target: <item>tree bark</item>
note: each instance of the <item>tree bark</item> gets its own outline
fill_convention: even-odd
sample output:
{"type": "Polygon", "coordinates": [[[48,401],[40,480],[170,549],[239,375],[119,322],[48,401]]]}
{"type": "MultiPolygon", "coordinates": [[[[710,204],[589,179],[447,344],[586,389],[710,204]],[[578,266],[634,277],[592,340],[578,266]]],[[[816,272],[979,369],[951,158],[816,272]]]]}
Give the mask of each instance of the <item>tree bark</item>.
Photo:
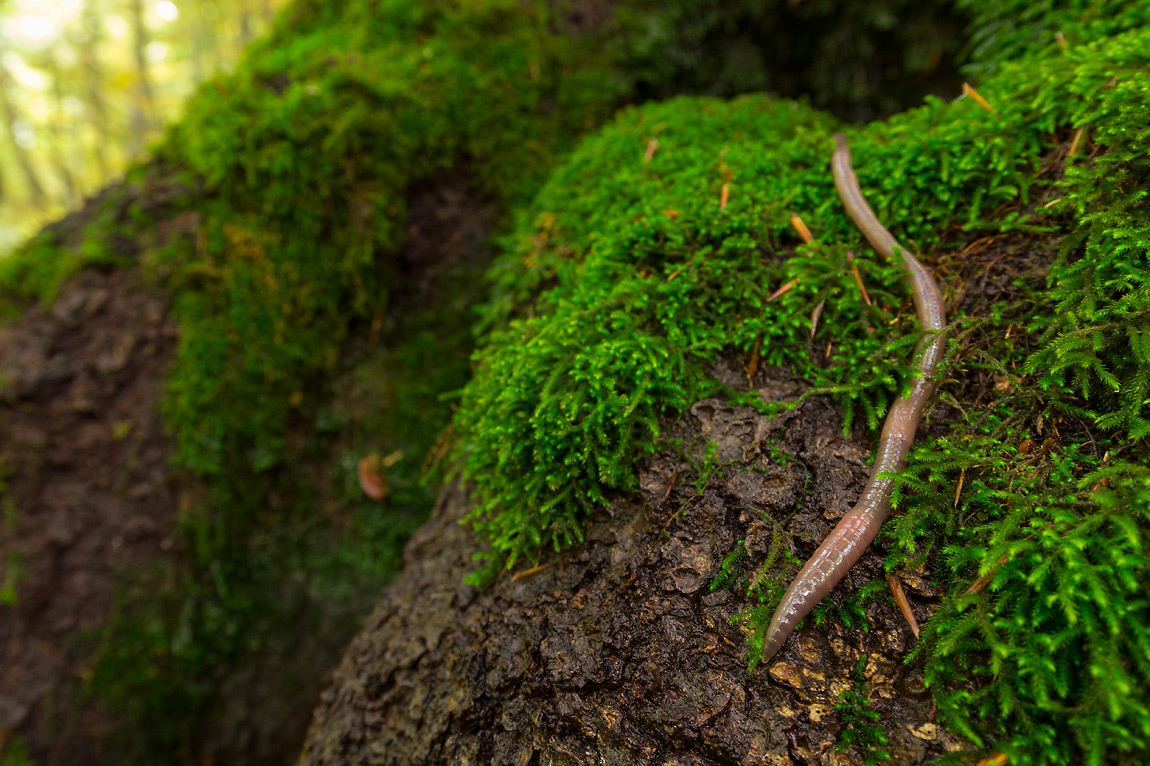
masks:
{"type": "MultiPolygon", "coordinates": [[[[865,652],[866,697],[882,717],[892,764],[911,764],[964,745],[934,726],[932,701],[918,665],[903,662],[914,639],[890,599],[878,598],[866,608],[870,632],[831,617],[816,627],[809,619],[768,666],[747,671],[745,623],[736,617],[752,605],[733,592],[708,588],[726,556],[744,539],[752,572],[764,558],[776,524],[789,535],[787,546],[802,560],[848,508],[865,482],[869,445],[841,437],[841,414],[826,400],[811,399],[775,419],[713,398],[697,403],[688,415],[666,426],[666,439],[681,439],[689,455],[664,450],[640,465],[638,494],[617,496],[587,527],[585,544],[541,560],[540,570],[519,579],[505,575],[486,591],[461,584],[479,547],[469,529],[457,523],[472,507],[460,488],[446,488],[430,521],[408,545],[402,572],[348,650],[317,710],[300,764],[792,764],[861,764],[861,754],[834,750],[844,724],[834,705],[852,685],[852,670],[865,652]],[[706,442],[717,442],[717,464],[732,462],[698,490],[690,463],[701,465],[706,442]]],[[[870,552],[830,597],[837,600],[883,574],[880,555],[870,552]]],[[[756,382],[760,393],[768,399],[795,399],[802,384],[773,370],[756,382]]],[[[932,592],[924,586],[911,595],[921,620],[933,607],[932,592]]],[[[719,366],[716,373],[730,385],[739,386],[737,365],[719,366]]]]}
{"type": "Polygon", "coordinates": [[[110,137],[107,107],[103,95],[103,77],[98,48],[101,37],[100,29],[101,17],[95,4],[97,0],[85,0],[82,10],[82,14],[84,34],[78,45],[80,63],[84,73],[86,101],[95,134],[92,151],[100,176],[101,181],[107,180],[110,174],[108,158],[105,149],[110,137]]]}
{"type": "Polygon", "coordinates": [[[129,7],[133,30],[133,53],[137,71],[136,97],[133,104],[130,134],[130,153],[135,155],[142,149],[148,133],[153,129],[155,116],[155,105],[154,92],[151,83],[149,66],[146,53],[149,37],[144,17],[143,0],[130,0],[129,7]]]}
{"type": "Polygon", "coordinates": [[[49,50],[44,57],[44,67],[52,81],[53,107],[53,117],[48,124],[52,137],[52,155],[56,173],[61,179],[63,191],[63,202],[70,207],[80,200],[80,188],[76,178],[71,170],[68,147],[72,140],[68,135],[71,121],[67,116],[64,109],[64,77],[55,53],[49,50]]]}

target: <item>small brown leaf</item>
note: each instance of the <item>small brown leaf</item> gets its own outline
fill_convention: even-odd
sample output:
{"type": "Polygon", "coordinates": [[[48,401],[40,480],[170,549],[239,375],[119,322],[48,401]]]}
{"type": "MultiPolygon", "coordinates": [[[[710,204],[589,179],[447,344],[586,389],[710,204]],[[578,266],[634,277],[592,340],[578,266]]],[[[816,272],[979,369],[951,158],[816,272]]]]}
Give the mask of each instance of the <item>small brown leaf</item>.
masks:
{"type": "Polygon", "coordinates": [[[387,496],[389,489],[386,479],[381,471],[382,462],[377,454],[373,453],[359,460],[357,470],[358,480],[361,488],[367,497],[376,501],[381,501],[387,496]]]}

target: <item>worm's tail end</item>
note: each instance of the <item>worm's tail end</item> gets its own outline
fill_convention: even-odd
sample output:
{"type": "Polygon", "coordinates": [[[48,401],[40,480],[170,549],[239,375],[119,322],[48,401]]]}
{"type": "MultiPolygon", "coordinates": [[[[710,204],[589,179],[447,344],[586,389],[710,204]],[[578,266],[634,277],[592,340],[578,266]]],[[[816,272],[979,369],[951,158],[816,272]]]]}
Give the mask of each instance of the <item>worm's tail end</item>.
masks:
{"type": "MultiPolygon", "coordinates": [[[[807,603],[809,599],[803,598],[799,591],[809,592],[809,588],[804,589],[804,585],[807,581],[807,573],[811,566],[810,561],[791,584],[777,608],[768,627],[764,638],[761,662],[765,664],[770,661],[792,635],[797,624],[818,601],[807,603]]],[[[812,561],[818,558],[816,554],[812,561]]]]}
{"type": "Polygon", "coordinates": [[[778,619],[772,619],[764,640],[761,658],[761,664],[767,664],[781,648],[793,631],[793,627],[789,630],[782,625],[778,619]]]}

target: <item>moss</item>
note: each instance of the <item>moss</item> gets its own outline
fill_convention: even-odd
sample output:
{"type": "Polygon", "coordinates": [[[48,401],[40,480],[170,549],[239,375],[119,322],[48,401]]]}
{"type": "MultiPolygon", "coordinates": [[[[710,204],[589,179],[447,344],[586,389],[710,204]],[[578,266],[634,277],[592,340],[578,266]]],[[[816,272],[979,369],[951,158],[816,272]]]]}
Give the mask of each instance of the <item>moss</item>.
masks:
{"type": "Polygon", "coordinates": [[[13,253],[0,259],[0,319],[12,318],[34,301],[52,302],[62,282],[86,267],[124,266],[131,263],[131,258],[115,250],[113,244],[125,229],[118,214],[128,194],[127,188],[121,186],[110,188],[93,201],[86,210],[72,215],[85,220],[82,230],[71,235],[64,233],[75,226],[69,218],[46,228],[13,253]]]}
{"type": "Polygon", "coordinates": [[[180,290],[176,312],[181,324],[181,343],[165,408],[166,420],[177,436],[181,461],[201,475],[229,470],[237,458],[258,472],[280,461],[288,422],[311,384],[330,373],[349,323],[381,307],[386,298],[388,274],[376,264],[405,236],[403,192],[410,183],[468,156],[489,189],[513,198],[517,184],[529,186],[577,127],[597,121],[615,97],[609,90],[589,94],[559,74],[575,55],[575,47],[542,32],[545,16],[530,7],[494,2],[454,9],[401,4],[378,16],[353,3],[327,25],[294,36],[284,30],[251,51],[235,75],[206,85],[159,151],[162,157],[202,175],[211,202],[199,209],[207,215],[195,239],[163,253],[156,264],[180,290]],[[550,97],[555,106],[544,114],[540,104],[550,97]]]}
{"type": "MultiPolygon", "coordinates": [[[[892,565],[929,559],[960,594],[979,575],[993,574],[989,590],[949,600],[927,626],[923,654],[944,722],[974,740],[1005,751],[1013,764],[1095,763],[1144,756],[1150,746],[1150,655],[1145,468],[1147,356],[1144,336],[1148,242],[1145,213],[1149,28],[1139,28],[1001,65],[978,89],[996,109],[989,114],[971,100],[937,101],[851,133],[856,168],[872,205],[905,244],[959,270],[958,246],[988,234],[1062,244],[1045,286],[1018,284],[1008,303],[955,316],[949,375],[960,376],[948,401],[981,408],[950,424],[950,435],[917,450],[904,477],[900,505],[910,508],[887,532],[892,565]],[[1024,442],[1036,457],[1018,460],[1024,442]]],[[[706,373],[716,355],[760,347],[764,362],[787,365],[845,405],[848,428],[856,418],[873,430],[901,385],[916,336],[906,289],[893,268],[869,259],[836,199],[827,167],[835,122],[801,104],[748,96],[727,102],[695,98],[630,109],[581,146],[521,215],[492,274],[496,287],[484,318],[489,331],[457,417],[456,458],[478,501],[470,520],[490,546],[475,580],[578,542],[587,513],[614,491],[634,487],[633,464],[658,444],[660,421],[717,388],[706,373]],[[857,261],[875,304],[864,306],[847,265],[846,248],[864,253],[857,261]],[[790,231],[787,210],[799,211],[819,241],[804,247],[790,231]],[[825,298],[827,303],[811,342],[810,311],[825,298]],[[773,303],[766,299],[775,288],[796,279],[795,288],[773,303]]],[[[775,603],[764,601],[747,612],[753,628],[775,603]]],[[[965,285],[952,276],[948,290],[961,293],[965,285]]]]}
{"type": "Polygon", "coordinates": [[[1003,63],[1024,58],[1051,57],[1059,55],[1058,34],[1068,47],[1093,41],[1145,26],[1150,20],[1150,11],[1142,4],[1116,0],[998,0],[958,0],[957,6],[970,15],[967,73],[973,76],[986,76],[1003,63]]]}
{"type": "MultiPolygon", "coordinates": [[[[392,283],[388,257],[405,235],[405,191],[412,183],[463,161],[515,216],[482,318],[488,333],[475,380],[463,394],[456,456],[480,498],[473,521],[490,542],[490,572],[577,540],[587,511],[611,490],[633,486],[632,464],[656,445],[659,421],[716,388],[705,372],[718,353],[761,348],[764,362],[790,366],[843,403],[849,421],[875,427],[900,386],[916,337],[898,271],[871,258],[835,202],[825,165],[835,120],[803,103],[756,96],[737,100],[691,99],[625,111],[540,187],[553,164],[621,102],[696,90],[722,95],[774,83],[763,34],[791,3],[623,3],[613,24],[580,36],[567,5],[490,0],[439,3],[299,0],[234,72],[206,84],[156,152],[162,164],[194,177],[197,191],[172,205],[199,213],[195,231],[142,254],[148,272],[173,290],[182,339],[163,407],[182,463],[207,486],[185,514],[184,540],[190,564],[173,593],[110,630],[108,662],[97,671],[109,697],[134,706],[156,734],[155,753],[189,748],[194,718],[214,695],[210,670],[258,654],[285,617],[268,595],[304,569],[333,585],[340,565],[379,576],[362,554],[371,552],[385,570],[413,519],[356,510],[369,545],[341,547],[294,462],[317,445],[292,446],[292,430],[314,421],[351,329],[383,309],[392,283]],[[800,247],[789,227],[788,208],[800,212],[820,237],[818,247],[800,247]],[[876,305],[863,304],[846,263],[852,247],[876,305]],[[812,341],[809,309],[825,299],[826,309],[812,341]],[[794,279],[797,287],[773,303],[769,293],[794,279]]],[[[922,251],[953,247],[957,238],[1004,232],[1065,233],[1067,244],[1048,291],[980,325],[984,352],[1027,368],[1028,413],[1071,413],[1108,433],[1129,460],[1146,421],[1142,215],[1145,33],[1097,40],[1143,24],[1139,11],[1110,3],[1043,6],[1033,19],[1019,4],[965,3],[977,24],[976,64],[996,77],[978,85],[999,111],[937,101],[851,135],[867,195],[904,241],[922,251]],[[1056,140],[1087,127],[1083,148],[1107,150],[1069,173],[1050,208],[1039,162],[1056,140]],[[1023,316],[1039,351],[990,343],[990,329],[1023,316]],[[1063,30],[1070,49],[1062,53],[1048,35],[1063,30]]],[[[1034,658],[1020,636],[947,644],[948,630],[970,635],[964,601],[940,616],[933,656],[985,677],[984,695],[942,706],[955,725],[1010,747],[1015,758],[1064,759],[1076,750],[1041,748],[1068,694],[1097,693],[1077,717],[1078,747],[1139,748],[1138,691],[1102,698],[1083,673],[1045,699],[1017,701],[1026,672],[993,676],[992,646],[1017,646],[1017,664],[1034,658]]],[[[855,9],[807,1],[801,11],[834,32],[811,42],[819,53],[790,87],[819,86],[817,105],[848,97],[894,110],[887,81],[838,75],[892,66],[913,79],[947,46],[928,6],[894,1],[855,9]],[[909,39],[921,41],[898,63],[874,52],[909,39]],[[848,50],[839,20],[870,50],[848,50]]],[[[992,566],[999,549],[973,549],[922,476],[951,481],[1012,445],[992,424],[972,421],[989,441],[978,451],[961,441],[937,469],[922,454],[905,479],[931,514],[892,533],[891,550],[908,557],[935,556],[957,580],[992,566]]],[[[138,238],[157,218],[134,206],[127,215],[97,216],[80,248],[52,231],[0,267],[0,290],[20,298],[49,298],[63,276],[110,257],[115,236],[138,238]]],[[[1087,533],[1103,507],[1125,508],[1138,486],[1116,466],[1112,489],[1082,499],[1087,533]]],[[[1033,573],[1020,563],[1000,608],[1045,631],[1042,612],[1013,611],[1033,573]]],[[[981,495],[971,510],[1008,545],[1020,515],[996,516],[981,495]]],[[[1086,477],[1077,467],[1035,490],[1043,503],[1086,477]]],[[[1109,596],[1124,626],[1140,614],[1124,584],[1109,596]]],[[[769,564],[756,575],[762,601],[747,613],[759,622],[774,592],[769,564]]],[[[400,349],[366,377],[386,384],[408,352],[400,349]]],[[[1060,645],[1078,668],[1089,629],[1060,645]]],[[[411,473],[396,486],[414,504],[428,502],[411,473]]],[[[435,395],[395,383],[423,409],[435,395]]],[[[379,420],[399,443],[409,425],[379,420]]],[[[1001,472],[984,480],[996,493],[1011,476],[1001,472]]],[[[1145,585],[1145,571],[1134,567],[1126,579],[1145,585]]]]}
{"type": "Polygon", "coordinates": [[[862,753],[865,766],[875,766],[890,760],[891,754],[883,747],[890,741],[881,725],[881,714],[870,708],[865,672],[868,655],[861,654],[851,674],[851,687],[839,695],[839,700],[835,705],[835,709],[841,716],[843,723],[843,729],[839,736],[835,752],[841,752],[853,748],[862,753]]]}
{"type": "Polygon", "coordinates": [[[0,741],[0,766],[32,766],[34,763],[27,751],[22,738],[15,737],[10,740],[0,741]]]}

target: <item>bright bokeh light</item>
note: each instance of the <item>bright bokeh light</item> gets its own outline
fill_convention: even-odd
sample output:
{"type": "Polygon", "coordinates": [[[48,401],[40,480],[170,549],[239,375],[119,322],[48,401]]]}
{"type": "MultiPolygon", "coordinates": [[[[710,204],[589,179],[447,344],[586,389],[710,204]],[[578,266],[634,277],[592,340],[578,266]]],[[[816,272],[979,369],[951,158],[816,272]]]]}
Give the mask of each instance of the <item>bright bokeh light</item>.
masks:
{"type": "Polygon", "coordinates": [[[175,21],[179,15],[179,10],[175,3],[168,0],[163,0],[155,5],[155,13],[165,22],[175,21]]]}
{"type": "Polygon", "coordinates": [[[14,51],[10,51],[0,56],[0,61],[5,69],[20,85],[33,91],[41,91],[48,87],[48,77],[42,72],[28,65],[24,58],[14,51]]]}
{"type": "Polygon", "coordinates": [[[61,33],[64,27],[77,17],[81,8],[81,0],[17,0],[12,7],[7,8],[13,13],[4,20],[5,33],[33,45],[48,43],[56,39],[61,33]]]}
{"type": "Polygon", "coordinates": [[[9,112],[0,115],[0,180],[4,181],[4,194],[0,196],[0,257],[46,222],[78,203],[77,193],[89,194],[116,177],[142,144],[153,139],[158,126],[178,116],[180,105],[201,78],[233,63],[243,43],[266,28],[274,12],[289,0],[0,0],[0,70],[9,98],[9,112]],[[150,112],[144,136],[137,116],[150,112]],[[138,12],[143,34],[137,39],[135,27],[138,12]]]}
{"type": "Polygon", "coordinates": [[[129,27],[128,21],[119,15],[110,15],[105,18],[104,23],[105,28],[112,37],[119,39],[124,38],[128,35],[129,27]]]}
{"type": "Polygon", "coordinates": [[[11,125],[12,134],[17,144],[22,148],[26,150],[34,148],[36,144],[36,132],[33,126],[23,120],[15,120],[11,125]]]}
{"type": "Polygon", "coordinates": [[[166,57],[168,50],[168,46],[162,42],[152,41],[146,45],[145,54],[150,62],[156,62],[162,61],[166,57]]]}
{"type": "Polygon", "coordinates": [[[28,14],[22,14],[12,19],[12,25],[17,35],[34,42],[40,42],[54,37],[57,32],[57,25],[53,23],[51,19],[43,16],[36,16],[28,14]]]}

